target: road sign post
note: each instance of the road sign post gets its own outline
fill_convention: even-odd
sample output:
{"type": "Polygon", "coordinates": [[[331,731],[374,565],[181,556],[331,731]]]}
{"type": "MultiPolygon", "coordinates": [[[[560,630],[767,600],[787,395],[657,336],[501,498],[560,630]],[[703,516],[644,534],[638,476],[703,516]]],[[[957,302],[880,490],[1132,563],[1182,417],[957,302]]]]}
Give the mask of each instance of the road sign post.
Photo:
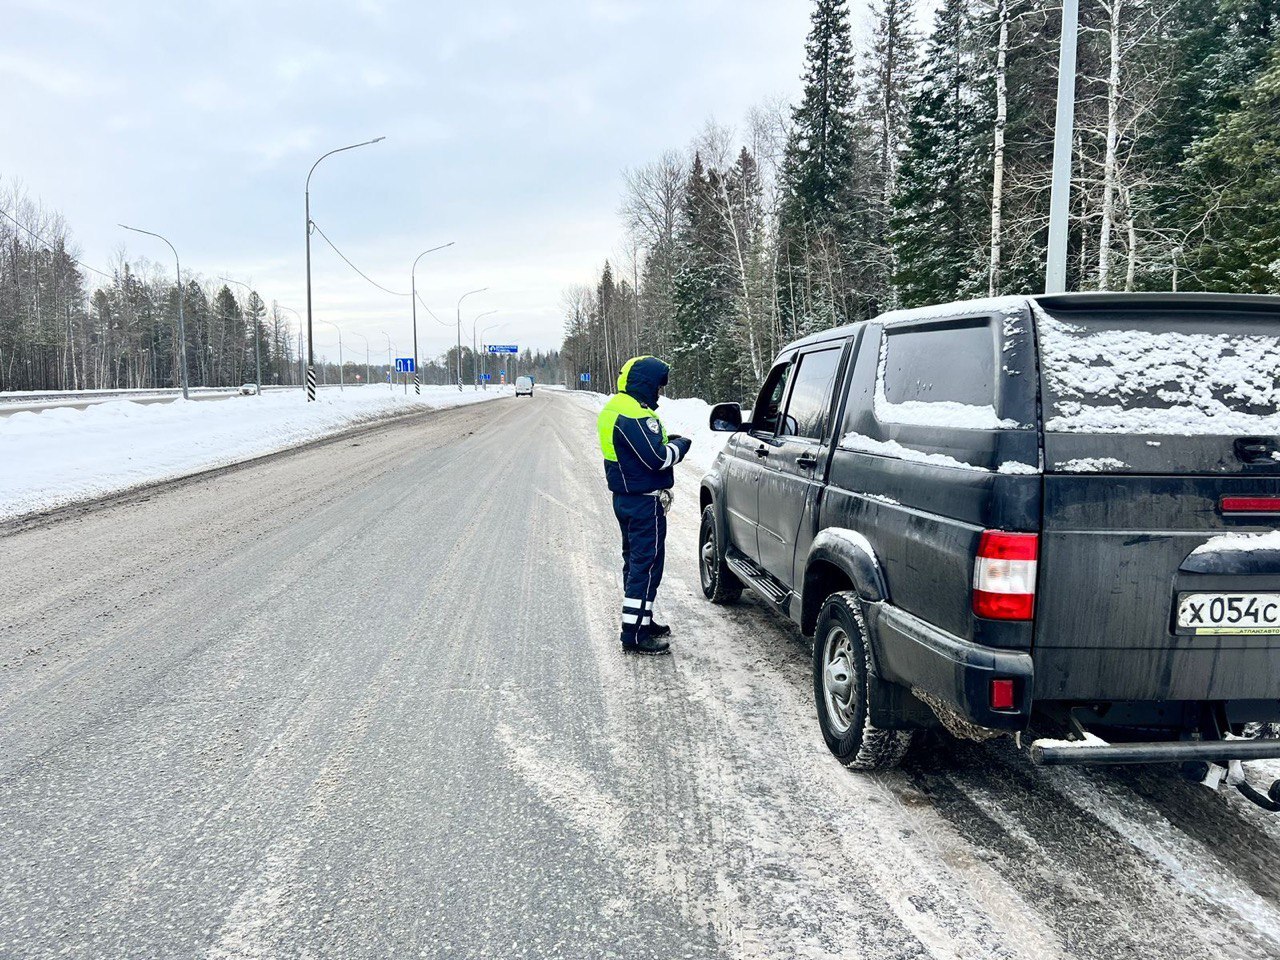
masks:
{"type": "Polygon", "coordinates": [[[395,363],[396,371],[404,374],[405,393],[407,396],[408,378],[408,373],[414,373],[415,388],[417,385],[416,364],[414,358],[410,357],[395,358],[395,363]]]}

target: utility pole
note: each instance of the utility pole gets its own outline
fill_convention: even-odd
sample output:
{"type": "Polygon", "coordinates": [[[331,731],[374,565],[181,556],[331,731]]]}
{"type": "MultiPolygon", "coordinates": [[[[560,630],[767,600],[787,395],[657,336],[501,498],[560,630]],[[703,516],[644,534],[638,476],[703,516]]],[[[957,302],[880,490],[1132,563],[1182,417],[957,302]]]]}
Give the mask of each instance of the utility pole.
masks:
{"type": "Polygon", "coordinates": [[[460,308],[462,302],[465,298],[477,293],[487,291],[489,287],[473,290],[463,294],[459,299],[457,303],[456,321],[457,325],[457,378],[458,388],[461,393],[462,390],[462,363],[461,318],[460,308]]]}
{"type": "Polygon", "coordinates": [[[1079,8],[1079,0],[1063,0],[1052,178],[1045,292],[1049,294],[1066,292],[1067,247],[1069,222],[1077,47],[1079,8]]]}
{"type": "Polygon", "coordinates": [[[383,331],[384,336],[387,340],[388,358],[388,369],[387,380],[390,392],[393,392],[394,387],[392,373],[393,367],[392,354],[393,348],[389,334],[383,331]]]}
{"type": "Polygon", "coordinates": [[[187,363],[184,311],[183,306],[184,294],[181,277],[180,263],[176,249],[168,240],[161,235],[122,224],[117,225],[124,229],[155,237],[163,241],[169,246],[175,257],[179,321],[180,356],[179,360],[182,391],[184,400],[189,398],[187,363]]]}
{"type": "Polygon", "coordinates": [[[316,400],[315,379],[312,310],[311,258],[310,240],[312,225],[309,209],[309,181],[319,163],[333,154],[380,142],[386,138],[381,136],[371,140],[346,146],[329,151],[316,160],[307,175],[304,192],[306,251],[307,342],[307,360],[306,393],[308,403],[316,400]]]}

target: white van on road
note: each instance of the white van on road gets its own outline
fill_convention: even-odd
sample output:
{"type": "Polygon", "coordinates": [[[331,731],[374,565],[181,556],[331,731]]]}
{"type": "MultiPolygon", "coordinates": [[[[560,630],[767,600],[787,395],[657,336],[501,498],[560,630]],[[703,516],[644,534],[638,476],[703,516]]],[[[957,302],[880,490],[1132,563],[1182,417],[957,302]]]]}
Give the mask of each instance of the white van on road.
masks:
{"type": "Polygon", "coordinates": [[[516,396],[525,395],[532,396],[534,383],[530,376],[518,376],[515,381],[515,392],[516,396]]]}

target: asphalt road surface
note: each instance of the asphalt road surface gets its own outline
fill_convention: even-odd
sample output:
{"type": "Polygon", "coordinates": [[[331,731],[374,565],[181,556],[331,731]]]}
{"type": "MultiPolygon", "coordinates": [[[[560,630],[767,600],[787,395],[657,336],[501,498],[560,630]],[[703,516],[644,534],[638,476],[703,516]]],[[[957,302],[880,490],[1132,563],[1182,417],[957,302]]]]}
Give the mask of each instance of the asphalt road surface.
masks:
{"type": "Polygon", "coordinates": [[[568,395],[539,395],[444,411],[0,535],[0,957],[462,957],[1255,958],[1280,956],[1280,821],[1233,795],[1216,795],[1157,770],[1036,770],[1006,740],[980,746],[936,739],[898,771],[872,777],[845,772],[824,750],[812,714],[807,648],[800,637],[754,602],[718,609],[701,600],[695,567],[696,475],[682,466],[660,611],[675,627],[673,658],[629,659],[618,651],[619,543],[595,450],[593,413],[568,395]]]}

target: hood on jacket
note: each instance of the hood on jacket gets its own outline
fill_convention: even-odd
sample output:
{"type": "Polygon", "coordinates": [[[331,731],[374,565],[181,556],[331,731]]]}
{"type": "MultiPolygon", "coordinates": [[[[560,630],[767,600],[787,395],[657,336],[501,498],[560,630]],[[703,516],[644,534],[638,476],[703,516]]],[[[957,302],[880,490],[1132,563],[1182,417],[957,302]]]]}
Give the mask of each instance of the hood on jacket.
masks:
{"type": "Polygon", "coordinates": [[[666,363],[652,356],[643,356],[629,359],[621,370],[617,383],[618,391],[629,395],[650,409],[657,409],[659,389],[668,383],[670,368],[666,363]]]}

